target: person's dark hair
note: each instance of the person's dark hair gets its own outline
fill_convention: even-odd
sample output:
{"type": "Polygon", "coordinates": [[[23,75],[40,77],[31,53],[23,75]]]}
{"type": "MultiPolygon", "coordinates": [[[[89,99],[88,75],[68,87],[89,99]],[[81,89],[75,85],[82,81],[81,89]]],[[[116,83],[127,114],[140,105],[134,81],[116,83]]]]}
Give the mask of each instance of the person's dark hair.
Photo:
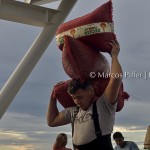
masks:
{"type": "Polygon", "coordinates": [[[67,135],[65,133],[62,133],[58,134],[58,135],[56,139],[55,147],[58,148],[65,147],[67,144],[67,135]],[[63,140],[62,138],[63,136],[63,140]]]}
{"type": "Polygon", "coordinates": [[[113,135],[113,139],[120,138],[124,138],[121,132],[115,132],[113,135]]]}
{"type": "Polygon", "coordinates": [[[77,90],[81,89],[85,89],[91,84],[87,81],[85,82],[81,82],[78,80],[72,80],[68,86],[68,90],[67,88],[69,94],[74,94],[77,90]]]}
{"type": "Polygon", "coordinates": [[[67,135],[65,133],[62,133],[58,134],[58,136],[62,136],[66,139],[67,139],[67,135]]]}

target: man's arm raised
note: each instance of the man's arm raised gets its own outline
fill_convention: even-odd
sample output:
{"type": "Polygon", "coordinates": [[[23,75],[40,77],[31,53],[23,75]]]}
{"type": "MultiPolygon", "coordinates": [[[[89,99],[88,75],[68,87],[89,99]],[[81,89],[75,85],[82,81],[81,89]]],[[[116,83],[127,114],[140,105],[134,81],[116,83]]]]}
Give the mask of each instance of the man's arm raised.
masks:
{"type": "Polygon", "coordinates": [[[122,77],[123,75],[121,66],[118,60],[118,57],[120,49],[119,44],[117,41],[113,41],[109,43],[112,47],[111,55],[112,59],[111,67],[110,80],[108,85],[104,93],[107,98],[111,104],[114,104],[116,101],[118,94],[119,89],[122,81],[122,77]]]}
{"type": "Polygon", "coordinates": [[[69,122],[65,118],[63,113],[58,111],[57,104],[56,95],[55,97],[54,89],[53,92],[52,91],[50,102],[48,107],[47,118],[47,124],[52,127],[54,127],[68,124],[69,122]]]}

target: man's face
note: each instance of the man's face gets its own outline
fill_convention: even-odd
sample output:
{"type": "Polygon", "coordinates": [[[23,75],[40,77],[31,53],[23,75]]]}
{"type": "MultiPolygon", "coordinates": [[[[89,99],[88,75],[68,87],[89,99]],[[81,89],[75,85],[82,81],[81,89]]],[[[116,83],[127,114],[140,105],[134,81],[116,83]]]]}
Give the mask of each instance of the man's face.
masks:
{"type": "Polygon", "coordinates": [[[93,101],[94,93],[89,89],[84,89],[86,90],[80,89],[78,90],[73,94],[71,94],[71,96],[73,99],[74,103],[78,106],[83,110],[85,110],[91,105],[93,101]]]}
{"type": "Polygon", "coordinates": [[[124,138],[123,137],[119,137],[119,138],[114,139],[117,145],[122,148],[124,147],[124,138]]]}

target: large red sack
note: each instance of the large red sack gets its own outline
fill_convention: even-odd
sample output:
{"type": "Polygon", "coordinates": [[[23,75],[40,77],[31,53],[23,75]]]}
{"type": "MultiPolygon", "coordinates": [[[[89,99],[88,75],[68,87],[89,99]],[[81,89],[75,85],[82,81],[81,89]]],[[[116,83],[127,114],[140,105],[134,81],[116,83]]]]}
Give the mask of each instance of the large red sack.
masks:
{"type": "Polygon", "coordinates": [[[78,39],[91,47],[92,49],[104,52],[106,52],[110,53],[111,51],[111,46],[107,44],[112,40],[116,40],[116,37],[114,33],[114,26],[112,18],[112,4],[111,0],[108,1],[108,2],[102,5],[92,12],[88,14],[70,21],[62,24],[59,27],[56,33],[56,40],[57,44],[62,51],[63,47],[64,41],[64,36],[67,35],[71,36],[78,39]]]}
{"type": "MultiPolygon", "coordinates": [[[[72,107],[70,106],[75,106],[75,102],[74,104],[73,100],[69,94],[68,94],[67,90],[69,83],[73,80],[66,80],[68,81],[64,81],[60,82],[54,86],[54,91],[57,99],[61,105],[65,108],[72,107]]],[[[98,97],[102,95],[106,88],[108,84],[109,80],[110,79],[104,79],[103,78],[96,80],[92,80],[92,82],[91,83],[94,88],[96,96],[98,96],[98,97]]],[[[123,85],[123,83],[122,83],[119,91],[117,99],[118,99],[117,107],[116,112],[117,112],[121,111],[124,105],[124,101],[129,98],[129,97],[128,93],[124,92],[123,85]]]]}
{"type": "Polygon", "coordinates": [[[78,80],[85,81],[91,78],[90,74],[93,72],[93,76],[95,73],[95,78],[98,77],[98,73],[109,73],[110,71],[109,64],[105,56],[101,53],[97,51],[94,51],[89,47],[83,43],[76,39],[68,36],[65,36],[65,42],[64,47],[62,53],[62,62],[64,69],[66,73],[70,78],[78,80]]]}
{"type": "MultiPolygon", "coordinates": [[[[93,86],[95,91],[95,95],[99,97],[100,96],[102,95],[106,88],[108,84],[110,79],[109,78],[103,79],[105,78],[102,78],[98,79],[92,80],[92,86],[93,86]]],[[[124,91],[123,83],[122,83],[119,90],[117,98],[118,101],[117,106],[116,112],[117,112],[121,111],[124,106],[124,102],[126,99],[127,101],[129,97],[130,97],[128,93],[124,91]]]]}
{"type": "Polygon", "coordinates": [[[75,104],[72,98],[68,93],[67,90],[68,86],[71,81],[72,80],[68,80],[66,81],[62,81],[56,84],[53,89],[55,95],[60,104],[65,108],[72,107],[70,106],[75,106],[75,104]]]}
{"type": "Polygon", "coordinates": [[[124,91],[123,83],[122,82],[118,95],[118,99],[117,97],[118,101],[116,112],[117,112],[121,111],[124,106],[124,101],[129,99],[129,97],[130,97],[128,93],[124,91]]]}

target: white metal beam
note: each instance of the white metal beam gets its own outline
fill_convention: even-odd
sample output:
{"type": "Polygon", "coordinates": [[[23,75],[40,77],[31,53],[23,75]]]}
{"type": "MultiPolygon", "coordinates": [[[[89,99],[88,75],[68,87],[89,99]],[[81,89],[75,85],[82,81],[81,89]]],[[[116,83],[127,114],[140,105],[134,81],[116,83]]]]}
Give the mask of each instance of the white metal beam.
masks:
{"type": "Polygon", "coordinates": [[[24,2],[30,4],[31,0],[24,0],[24,2]]]}
{"type": "Polygon", "coordinates": [[[46,8],[39,6],[29,4],[22,2],[11,0],[0,0],[0,19],[22,23],[30,25],[39,26],[44,26],[48,24],[52,23],[51,20],[53,18],[54,14],[59,13],[59,11],[54,9],[46,8]]]}
{"type": "Polygon", "coordinates": [[[37,5],[41,5],[52,2],[59,1],[61,0],[31,0],[30,3],[33,4],[37,5]]]}
{"type": "Polygon", "coordinates": [[[43,54],[48,46],[52,40],[58,27],[65,19],[77,1],[78,0],[62,0],[58,8],[59,11],[62,11],[62,13],[57,13],[54,18],[53,16],[53,21],[55,24],[46,25],[33,44],[23,58],[10,77],[0,92],[0,117],[1,119],[10,104],[13,100],[17,93],[20,89],[27,78],[37,63],[40,58],[43,54]]]}

